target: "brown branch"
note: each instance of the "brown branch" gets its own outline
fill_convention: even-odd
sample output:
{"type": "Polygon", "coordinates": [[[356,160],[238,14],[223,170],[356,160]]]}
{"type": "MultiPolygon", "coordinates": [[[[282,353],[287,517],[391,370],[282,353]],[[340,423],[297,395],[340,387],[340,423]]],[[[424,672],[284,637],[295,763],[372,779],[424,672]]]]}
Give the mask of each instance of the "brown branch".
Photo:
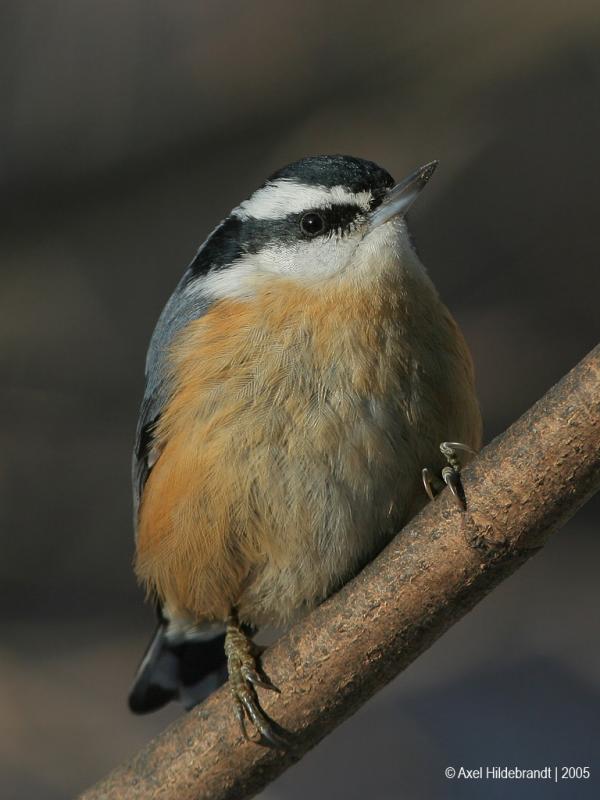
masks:
{"type": "Polygon", "coordinates": [[[494,440],[463,473],[469,510],[462,515],[445,491],[403,530],[361,574],[294,627],[264,655],[265,671],[283,691],[279,696],[264,691],[261,698],[266,711],[294,736],[295,748],[285,755],[241,740],[227,685],[180,719],[126,763],[82,796],[88,800],[109,799],[224,800],[250,797],[285,770],[391,680],[498,583],[521,565],[600,487],[600,345],[501,436],[494,440]]]}

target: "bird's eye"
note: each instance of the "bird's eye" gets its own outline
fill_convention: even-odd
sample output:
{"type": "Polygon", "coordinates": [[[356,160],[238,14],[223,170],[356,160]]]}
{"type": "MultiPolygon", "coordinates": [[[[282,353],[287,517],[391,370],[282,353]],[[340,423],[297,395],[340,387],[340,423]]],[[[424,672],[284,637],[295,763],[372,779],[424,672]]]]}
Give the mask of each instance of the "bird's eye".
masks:
{"type": "Polygon", "coordinates": [[[323,216],[316,212],[308,212],[302,216],[300,223],[300,227],[303,233],[308,236],[313,237],[317,235],[323,231],[325,226],[325,221],[323,216]]]}

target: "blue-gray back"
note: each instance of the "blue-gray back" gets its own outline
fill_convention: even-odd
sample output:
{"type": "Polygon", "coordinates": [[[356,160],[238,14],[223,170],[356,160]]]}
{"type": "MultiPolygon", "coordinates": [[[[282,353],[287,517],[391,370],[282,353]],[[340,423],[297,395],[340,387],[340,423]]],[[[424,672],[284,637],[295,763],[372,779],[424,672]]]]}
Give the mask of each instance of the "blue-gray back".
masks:
{"type": "Polygon", "coordinates": [[[145,377],[146,382],[137,425],[132,467],[134,514],[134,524],[137,525],[138,509],[143,489],[153,464],[158,454],[153,451],[153,438],[154,430],[162,412],[169,400],[172,390],[169,365],[169,350],[176,335],[190,322],[206,313],[213,302],[202,293],[202,276],[197,274],[197,261],[202,249],[188,268],[162,311],[152,336],[146,358],[145,377]]]}

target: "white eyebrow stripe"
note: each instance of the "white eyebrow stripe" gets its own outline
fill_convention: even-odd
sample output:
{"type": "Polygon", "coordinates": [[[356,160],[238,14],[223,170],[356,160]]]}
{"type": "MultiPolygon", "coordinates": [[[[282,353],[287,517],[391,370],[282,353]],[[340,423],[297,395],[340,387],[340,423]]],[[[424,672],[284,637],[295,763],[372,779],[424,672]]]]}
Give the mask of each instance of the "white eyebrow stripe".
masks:
{"type": "Polygon", "coordinates": [[[250,219],[271,220],[284,218],[290,214],[297,213],[315,208],[321,208],[336,204],[352,204],[360,206],[363,210],[368,211],[372,196],[371,191],[352,192],[340,185],[332,187],[316,186],[309,185],[287,179],[278,179],[259,189],[249,198],[232,211],[232,215],[242,220],[250,219]]]}

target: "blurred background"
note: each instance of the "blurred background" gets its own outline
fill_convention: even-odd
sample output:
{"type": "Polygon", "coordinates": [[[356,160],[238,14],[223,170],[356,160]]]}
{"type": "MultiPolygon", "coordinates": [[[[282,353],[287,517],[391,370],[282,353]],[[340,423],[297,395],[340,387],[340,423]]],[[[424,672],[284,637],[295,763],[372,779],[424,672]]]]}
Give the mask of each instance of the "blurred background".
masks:
{"type": "MultiPolygon", "coordinates": [[[[343,152],[376,160],[398,179],[419,164],[438,157],[442,165],[411,216],[421,258],[462,326],[474,353],[488,441],[521,414],[598,341],[600,288],[600,7],[596,1],[544,2],[330,2],[114,0],[4,1],[0,14],[0,166],[2,183],[0,229],[0,616],[0,796],[5,800],[57,800],[74,795],[132,753],[180,713],[175,707],[141,719],[128,714],[125,695],[154,621],[133,579],[129,467],[147,343],[162,305],[201,241],[217,222],[275,169],[308,153],[343,152]]],[[[600,658],[597,522],[600,502],[591,502],[544,551],[498,589],[382,693],[264,793],[265,800],[321,798],[599,797],[600,773],[591,782],[565,785],[448,782],[442,774],[447,765],[599,766],[600,658]]]]}

